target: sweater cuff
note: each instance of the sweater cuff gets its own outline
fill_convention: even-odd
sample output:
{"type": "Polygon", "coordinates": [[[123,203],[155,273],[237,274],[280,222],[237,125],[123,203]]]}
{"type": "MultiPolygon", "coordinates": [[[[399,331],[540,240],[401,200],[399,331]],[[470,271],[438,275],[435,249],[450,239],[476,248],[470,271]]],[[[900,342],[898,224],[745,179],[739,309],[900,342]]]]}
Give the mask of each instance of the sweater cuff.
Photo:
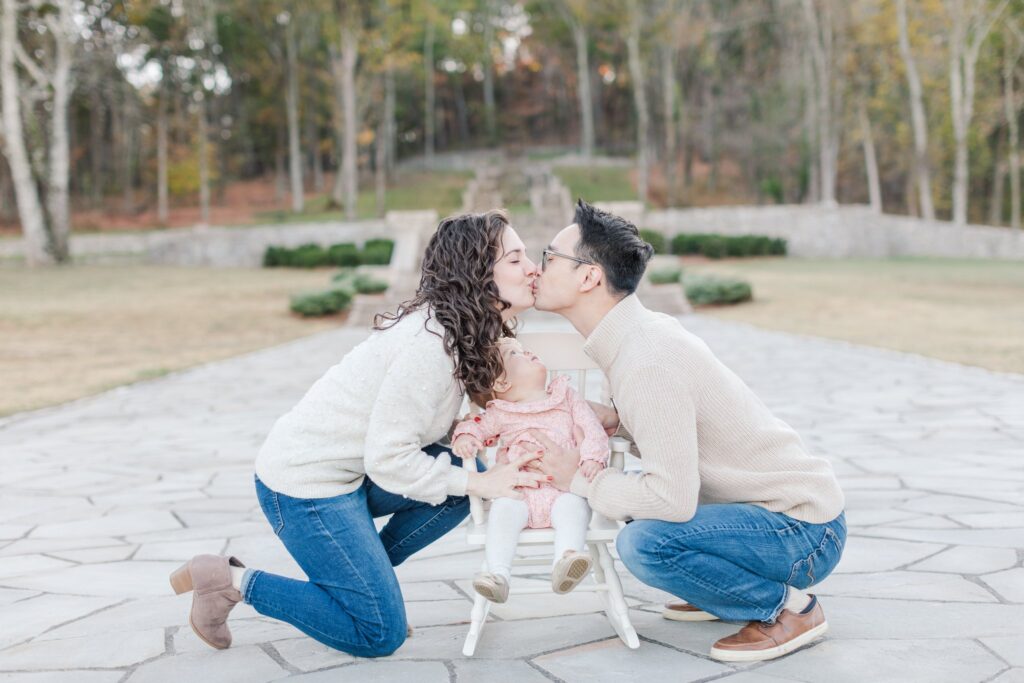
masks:
{"type": "Polygon", "coordinates": [[[570,492],[583,498],[588,498],[591,484],[581,472],[577,471],[570,484],[570,492]]]}
{"type": "Polygon", "coordinates": [[[461,497],[467,495],[468,471],[463,467],[452,465],[450,468],[447,481],[446,494],[450,496],[457,496],[461,497]]]}

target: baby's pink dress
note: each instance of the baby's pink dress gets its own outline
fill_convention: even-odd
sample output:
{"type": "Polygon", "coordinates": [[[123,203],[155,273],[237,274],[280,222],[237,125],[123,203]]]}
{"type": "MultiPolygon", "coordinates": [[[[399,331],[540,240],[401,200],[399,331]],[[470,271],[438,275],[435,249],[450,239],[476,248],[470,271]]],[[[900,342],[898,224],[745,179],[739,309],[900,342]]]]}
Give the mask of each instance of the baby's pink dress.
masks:
{"type": "MultiPolygon", "coordinates": [[[[502,443],[509,448],[506,453],[499,449],[498,462],[505,463],[533,450],[539,444],[531,440],[526,432],[532,430],[540,432],[563,448],[580,450],[581,460],[593,460],[606,465],[609,453],[609,440],[599,420],[591,408],[569,385],[569,377],[562,375],[552,380],[547,389],[548,395],[545,399],[527,402],[515,402],[496,400],[489,401],[483,414],[457,424],[452,440],[463,434],[472,435],[483,443],[500,437],[502,443]],[[582,429],[583,439],[579,444],[573,438],[574,425],[582,429]]],[[[553,503],[564,492],[548,484],[543,484],[537,489],[523,489],[529,510],[528,528],[546,528],[551,526],[550,514],[553,503]]]]}

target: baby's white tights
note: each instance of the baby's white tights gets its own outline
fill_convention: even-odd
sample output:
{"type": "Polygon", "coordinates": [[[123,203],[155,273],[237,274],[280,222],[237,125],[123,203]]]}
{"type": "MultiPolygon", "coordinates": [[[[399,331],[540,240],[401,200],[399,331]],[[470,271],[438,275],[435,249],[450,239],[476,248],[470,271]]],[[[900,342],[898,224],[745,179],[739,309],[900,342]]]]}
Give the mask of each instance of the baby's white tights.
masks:
{"type": "MultiPolygon", "coordinates": [[[[529,511],[525,501],[508,498],[493,499],[488,516],[487,538],[485,552],[489,571],[509,579],[512,561],[514,557],[520,532],[527,526],[529,511]]],[[[554,557],[556,562],[568,550],[584,551],[586,534],[591,516],[590,508],[585,499],[570,493],[563,493],[554,502],[551,512],[552,526],[555,530],[554,557]]]]}

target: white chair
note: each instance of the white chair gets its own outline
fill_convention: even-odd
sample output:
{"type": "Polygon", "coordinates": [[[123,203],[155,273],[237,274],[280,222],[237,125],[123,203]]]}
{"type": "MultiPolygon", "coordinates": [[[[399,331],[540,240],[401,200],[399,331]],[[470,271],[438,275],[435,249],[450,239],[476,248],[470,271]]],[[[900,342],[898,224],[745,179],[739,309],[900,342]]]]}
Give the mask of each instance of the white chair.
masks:
{"type": "MultiPolygon", "coordinates": [[[[586,542],[593,562],[593,583],[583,582],[575,588],[575,592],[588,591],[597,592],[604,605],[604,610],[614,630],[627,646],[634,649],[639,648],[639,639],[630,619],[620,580],[608,545],[613,543],[621,525],[594,511],[586,538],[586,542]]],[[[598,367],[583,351],[582,337],[575,333],[523,333],[518,338],[523,346],[537,355],[552,373],[567,374],[575,381],[576,391],[588,399],[587,386],[588,373],[593,380],[603,377],[598,367]]],[[[523,529],[519,539],[519,546],[551,545],[551,552],[540,556],[517,557],[513,562],[514,566],[550,566],[553,561],[554,530],[549,529],[523,529]]],[[[475,595],[470,627],[463,649],[464,656],[473,656],[488,615],[491,603],[481,595],[475,595]]],[[[483,547],[486,542],[486,512],[483,500],[477,497],[471,497],[471,515],[468,526],[467,541],[470,546],[483,547]]],[[[612,438],[609,467],[623,468],[628,442],[620,438],[612,438]]],[[[511,595],[545,593],[551,591],[549,587],[518,587],[512,586],[511,595]]],[[[487,571],[485,560],[482,570],[487,571]]]]}

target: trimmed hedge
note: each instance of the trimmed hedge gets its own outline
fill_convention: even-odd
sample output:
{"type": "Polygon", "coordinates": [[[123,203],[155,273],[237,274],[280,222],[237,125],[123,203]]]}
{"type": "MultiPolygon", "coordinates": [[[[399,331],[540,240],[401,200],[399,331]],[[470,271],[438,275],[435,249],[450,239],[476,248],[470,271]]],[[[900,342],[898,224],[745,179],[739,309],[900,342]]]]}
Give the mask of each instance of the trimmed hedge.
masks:
{"type": "Polygon", "coordinates": [[[785,239],[756,235],[727,236],[716,234],[677,234],[671,241],[671,253],[678,255],[691,255],[700,254],[712,259],[717,259],[725,257],[744,257],[774,255],[787,255],[787,244],[785,239]]]}
{"type": "Polygon", "coordinates": [[[639,234],[641,238],[652,246],[655,254],[663,254],[667,253],[667,242],[664,234],[658,231],[650,229],[640,229],[639,234]]]}
{"type": "Polygon", "coordinates": [[[682,277],[682,269],[678,267],[666,267],[653,270],[648,273],[648,278],[651,283],[655,285],[679,283],[682,277]]]}
{"type": "Polygon", "coordinates": [[[737,279],[703,275],[686,277],[683,284],[687,299],[694,305],[709,305],[734,304],[752,300],[752,287],[745,281],[737,279]]]}
{"type": "Polygon", "coordinates": [[[335,275],[332,279],[335,287],[342,287],[350,289],[359,294],[377,294],[382,293],[388,289],[388,283],[365,274],[358,274],[350,269],[346,269],[335,275]]]}
{"type": "Polygon", "coordinates": [[[346,287],[333,287],[327,290],[301,293],[291,297],[290,306],[292,311],[304,317],[317,317],[335,314],[345,309],[351,304],[353,296],[352,290],[346,287]]]}
{"type": "Polygon", "coordinates": [[[353,243],[338,243],[326,248],[314,243],[305,244],[295,248],[268,246],[264,254],[263,261],[264,267],[316,268],[331,265],[345,267],[351,267],[363,264],[370,265],[387,265],[390,261],[394,247],[394,241],[387,239],[368,240],[361,251],[353,243]]]}

